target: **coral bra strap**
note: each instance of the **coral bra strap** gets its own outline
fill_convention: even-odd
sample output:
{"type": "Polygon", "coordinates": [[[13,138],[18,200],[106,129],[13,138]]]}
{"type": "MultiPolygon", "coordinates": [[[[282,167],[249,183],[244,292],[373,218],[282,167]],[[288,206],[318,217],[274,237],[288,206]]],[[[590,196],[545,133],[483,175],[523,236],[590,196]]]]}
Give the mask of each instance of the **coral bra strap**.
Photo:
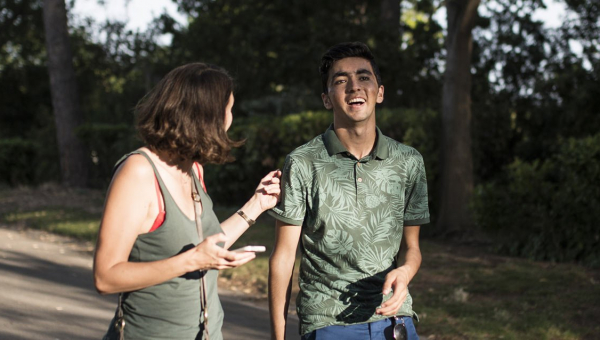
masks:
{"type": "Polygon", "coordinates": [[[207,192],[207,190],[205,184],[203,180],[203,178],[202,174],[200,170],[200,166],[198,162],[194,162],[194,164],[196,167],[196,168],[200,182],[205,193],[207,192]]]}
{"type": "Polygon", "coordinates": [[[155,174],[155,185],[158,203],[159,211],[157,215],[149,232],[152,232],[159,228],[163,223],[165,219],[166,212],[163,205],[163,199],[158,181],[158,179],[155,174]]]}

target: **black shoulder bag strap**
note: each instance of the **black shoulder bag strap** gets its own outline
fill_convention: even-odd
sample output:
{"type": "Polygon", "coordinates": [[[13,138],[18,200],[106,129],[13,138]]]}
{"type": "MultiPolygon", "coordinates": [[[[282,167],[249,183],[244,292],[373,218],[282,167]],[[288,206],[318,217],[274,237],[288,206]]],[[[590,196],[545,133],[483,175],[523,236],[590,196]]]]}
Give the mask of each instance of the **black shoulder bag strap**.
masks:
{"type": "Polygon", "coordinates": [[[118,302],[117,316],[116,321],[114,326],[117,331],[119,335],[119,340],[124,340],[124,334],[125,322],[123,312],[123,303],[124,293],[119,293],[118,302]]]}

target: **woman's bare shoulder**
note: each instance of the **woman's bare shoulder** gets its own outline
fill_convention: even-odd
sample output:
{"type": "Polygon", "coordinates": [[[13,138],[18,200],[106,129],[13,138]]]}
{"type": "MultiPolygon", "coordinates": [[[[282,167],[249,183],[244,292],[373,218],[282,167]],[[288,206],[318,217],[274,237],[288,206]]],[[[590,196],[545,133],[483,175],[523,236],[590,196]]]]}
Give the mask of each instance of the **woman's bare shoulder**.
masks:
{"type": "MultiPolygon", "coordinates": [[[[124,160],[118,167],[115,172],[115,178],[124,176],[132,180],[144,180],[149,178],[154,177],[154,171],[148,159],[144,155],[137,153],[133,153],[124,160]]],[[[143,151],[154,161],[152,154],[147,148],[141,148],[136,151],[143,151]]]]}

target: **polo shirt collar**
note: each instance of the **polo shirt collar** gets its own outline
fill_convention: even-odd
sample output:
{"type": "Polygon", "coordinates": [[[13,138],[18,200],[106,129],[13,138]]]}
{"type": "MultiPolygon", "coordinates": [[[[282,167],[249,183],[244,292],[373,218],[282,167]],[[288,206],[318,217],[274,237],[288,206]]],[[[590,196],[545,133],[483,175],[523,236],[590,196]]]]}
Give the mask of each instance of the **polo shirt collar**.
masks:
{"type": "MultiPolygon", "coordinates": [[[[323,141],[326,149],[329,155],[332,156],[336,154],[348,152],[347,150],[340,141],[335,132],[333,128],[333,124],[332,123],[323,135],[323,141]]],[[[376,142],[371,155],[379,159],[386,159],[389,155],[388,141],[383,135],[378,127],[376,127],[376,142]]]]}

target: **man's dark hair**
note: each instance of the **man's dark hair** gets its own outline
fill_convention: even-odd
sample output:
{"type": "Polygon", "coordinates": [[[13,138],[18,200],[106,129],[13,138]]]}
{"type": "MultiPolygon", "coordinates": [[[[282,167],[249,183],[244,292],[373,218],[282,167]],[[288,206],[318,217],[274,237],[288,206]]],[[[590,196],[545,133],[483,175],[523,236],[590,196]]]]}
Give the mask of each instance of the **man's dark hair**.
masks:
{"type": "Polygon", "coordinates": [[[168,73],[156,86],[137,106],[137,129],[143,141],[151,148],[157,150],[167,151],[176,155],[183,159],[197,161],[201,163],[224,163],[233,159],[230,155],[231,148],[239,146],[244,143],[231,140],[226,133],[225,124],[225,116],[226,108],[234,87],[233,79],[221,68],[213,65],[201,63],[191,63],[177,68],[168,73]]]}
{"type": "Polygon", "coordinates": [[[326,53],[322,56],[321,63],[319,70],[321,75],[323,93],[328,93],[328,83],[329,72],[333,64],[337,61],[345,58],[356,57],[363,58],[369,61],[373,69],[378,85],[382,84],[380,72],[373,55],[367,45],[361,42],[344,42],[330,47],[326,53]]]}

